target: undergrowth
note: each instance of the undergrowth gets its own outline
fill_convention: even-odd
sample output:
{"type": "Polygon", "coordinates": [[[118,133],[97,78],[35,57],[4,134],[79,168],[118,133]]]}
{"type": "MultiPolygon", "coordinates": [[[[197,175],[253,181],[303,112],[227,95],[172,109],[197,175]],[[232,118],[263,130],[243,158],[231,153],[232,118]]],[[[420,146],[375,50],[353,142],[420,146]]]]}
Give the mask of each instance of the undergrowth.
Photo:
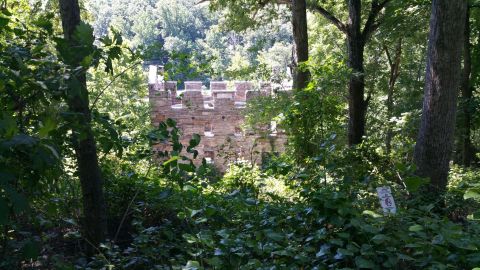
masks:
{"type": "MultiPolygon", "coordinates": [[[[472,269],[480,265],[480,227],[476,221],[466,217],[477,204],[472,199],[464,200],[459,194],[467,190],[457,183],[462,179],[452,179],[452,188],[446,196],[447,207],[463,207],[462,218],[453,219],[445,213],[435,211],[435,202],[427,204],[420,196],[409,193],[399,185],[391,183],[399,212],[394,215],[383,215],[374,188],[382,184],[373,180],[365,182],[347,183],[342,180],[314,183],[316,176],[305,177],[306,172],[299,173],[293,169],[287,175],[273,174],[241,161],[231,167],[222,180],[210,185],[185,185],[182,190],[170,187],[143,187],[148,196],[135,203],[132,219],[133,232],[131,242],[127,245],[121,245],[110,242],[103,246],[102,253],[89,263],[77,264],[77,267],[88,269],[415,269],[472,269]]],[[[453,178],[459,175],[452,173],[453,178]]]]}

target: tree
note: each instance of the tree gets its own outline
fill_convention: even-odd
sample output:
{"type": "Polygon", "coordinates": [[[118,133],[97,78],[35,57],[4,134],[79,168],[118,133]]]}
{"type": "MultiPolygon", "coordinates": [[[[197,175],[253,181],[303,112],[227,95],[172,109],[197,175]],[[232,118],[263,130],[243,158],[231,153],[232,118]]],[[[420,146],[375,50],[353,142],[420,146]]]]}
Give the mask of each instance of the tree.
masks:
{"type": "MultiPolygon", "coordinates": [[[[81,185],[83,200],[83,211],[84,217],[83,226],[86,242],[87,240],[87,252],[92,253],[99,244],[104,241],[107,229],[106,213],[103,189],[103,182],[98,162],[96,144],[91,125],[91,112],[89,106],[89,96],[86,83],[86,72],[84,68],[76,68],[82,66],[81,63],[84,59],[77,57],[72,60],[69,64],[74,71],[68,81],[68,87],[66,101],[70,111],[76,115],[76,121],[72,133],[72,141],[76,156],[77,162],[77,170],[81,185]]],[[[88,33],[81,37],[82,29],[85,29],[85,24],[82,24],[80,18],[80,11],[78,0],[60,0],[60,9],[64,38],[70,51],[74,51],[79,55],[83,45],[80,40],[85,39],[90,40],[93,47],[93,35],[88,33]]]]}
{"type": "Polygon", "coordinates": [[[279,6],[288,7],[290,10],[290,16],[286,15],[285,17],[291,18],[292,29],[294,45],[292,56],[293,86],[296,89],[301,89],[306,87],[310,78],[310,72],[304,67],[300,67],[301,63],[306,62],[309,54],[308,41],[307,16],[307,0],[269,0],[261,2],[249,1],[245,2],[241,1],[225,0],[202,0],[199,2],[209,2],[212,10],[224,9],[227,21],[234,30],[245,30],[249,28],[253,28],[265,25],[264,21],[271,21],[282,13],[282,8],[275,9],[279,6]]]}
{"type": "MultiPolygon", "coordinates": [[[[384,45],[384,51],[385,51],[390,69],[389,75],[386,106],[387,108],[387,121],[389,121],[393,115],[394,95],[394,90],[396,82],[400,73],[400,68],[402,49],[402,39],[400,38],[397,43],[395,50],[395,54],[393,56],[390,51],[387,45],[384,45]]],[[[388,123],[385,140],[386,152],[387,156],[391,151],[391,143],[393,135],[392,127],[390,123],[388,123]]]]}
{"type": "Polygon", "coordinates": [[[297,66],[301,63],[307,61],[309,56],[307,23],[306,0],[292,0],[291,4],[292,16],[292,25],[294,42],[295,52],[293,64],[293,89],[302,89],[307,86],[310,75],[309,71],[304,68],[297,66]]]}
{"type": "Polygon", "coordinates": [[[378,28],[381,22],[378,18],[380,13],[391,0],[372,0],[371,7],[362,31],[362,0],[348,0],[348,22],[344,23],[327,10],[318,2],[310,2],[308,6],[311,10],[318,13],[333,24],[346,35],[347,43],[348,66],[351,70],[348,89],[349,118],[348,125],[348,141],[349,145],[354,145],[362,142],[362,138],[365,134],[366,114],[370,96],[365,97],[365,85],[364,54],[365,46],[372,35],[378,28]]]}
{"type": "Polygon", "coordinates": [[[423,108],[420,128],[414,154],[414,159],[417,166],[417,175],[430,178],[430,192],[443,192],[446,187],[451,153],[453,146],[453,139],[455,123],[456,103],[457,96],[461,81],[461,57],[463,46],[464,32],[467,4],[465,0],[452,1],[448,0],[433,0],[430,26],[429,45],[427,55],[426,77],[425,82],[423,108]]]}
{"type": "Polygon", "coordinates": [[[472,110],[473,88],[471,84],[472,63],[471,48],[471,44],[470,40],[471,34],[470,19],[471,7],[468,7],[465,21],[463,51],[463,67],[461,88],[462,120],[462,124],[460,128],[461,151],[461,161],[463,165],[467,167],[471,165],[471,163],[474,158],[474,150],[471,138],[472,120],[472,110]]]}

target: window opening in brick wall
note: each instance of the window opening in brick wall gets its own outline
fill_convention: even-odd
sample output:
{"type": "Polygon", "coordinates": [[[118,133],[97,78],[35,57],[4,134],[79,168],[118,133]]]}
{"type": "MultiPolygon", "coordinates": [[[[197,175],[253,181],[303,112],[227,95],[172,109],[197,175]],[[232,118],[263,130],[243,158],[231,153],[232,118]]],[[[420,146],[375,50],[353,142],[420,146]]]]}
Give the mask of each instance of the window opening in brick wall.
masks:
{"type": "Polygon", "coordinates": [[[208,164],[212,164],[214,161],[214,151],[208,150],[209,151],[204,151],[204,156],[205,160],[208,164]]]}
{"type": "Polygon", "coordinates": [[[235,127],[234,135],[238,137],[241,136],[243,136],[243,133],[241,128],[239,127],[235,127]]]}
{"type": "Polygon", "coordinates": [[[277,125],[276,121],[271,121],[270,124],[270,135],[275,136],[277,135],[277,125]]]}
{"type": "Polygon", "coordinates": [[[213,137],[214,135],[213,131],[213,127],[212,123],[208,122],[207,122],[204,127],[204,135],[207,137],[213,137]]]}

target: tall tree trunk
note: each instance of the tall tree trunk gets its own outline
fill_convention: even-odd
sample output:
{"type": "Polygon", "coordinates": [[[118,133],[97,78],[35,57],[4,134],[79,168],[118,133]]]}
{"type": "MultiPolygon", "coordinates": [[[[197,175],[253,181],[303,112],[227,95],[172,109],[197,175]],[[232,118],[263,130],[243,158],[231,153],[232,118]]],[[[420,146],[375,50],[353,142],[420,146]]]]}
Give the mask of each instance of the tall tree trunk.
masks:
{"type": "Polygon", "coordinates": [[[470,81],[472,67],[471,56],[471,51],[470,36],[471,32],[469,20],[470,18],[470,8],[467,8],[467,13],[465,23],[464,41],[463,54],[464,63],[462,83],[461,92],[462,96],[463,122],[463,126],[460,128],[462,145],[461,154],[462,152],[462,161],[463,165],[467,167],[470,166],[474,156],[474,151],[473,146],[471,140],[471,121],[472,123],[471,109],[473,90],[470,81]]]}
{"type": "Polygon", "coordinates": [[[299,68],[297,65],[308,60],[309,55],[308,50],[308,37],[307,24],[306,1],[304,0],[292,0],[291,4],[292,16],[292,22],[295,51],[293,67],[293,89],[302,89],[306,87],[310,78],[310,74],[308,70],[299,68]]]}
{"type": "Polygon", "coordinates": [[[461,60],[467,4],[467,0],[433,0],[430,27],[429,43],[427,56],[426,77],[421,124],[415,149],[414,158],[418,175],[430,178],[430,192],[442,192],[446,189],[450,158],[452,150],[455,124],[456,102],[461,80],[461,60]]]}
{"type": "Polygon", "coordinates": [[[349,21],[347,25],[347,39],[348,61],[348,66],[351,70],[348,87],[349,91],[349,99],[348,97],[349,106],[348,141],[349,145],[360,144],[365,133],[366,112],[367,102],[364,97],[365,85],[364,62],[364,50],[365,44],[361,29],[361,0],[349,0],[348,4],[349,10],[349,21]]]}
{"type": "Polygon", "coordinates": [[[385,44],[384,48],[387,58],[389,64],[390,72],[388,85],[388,89],[386,105],[387,109],[387,117],[388,121],[385,141],[386,149],[386,154],[389,155],[391,151],[391,143],[393,136],[393,132],[392,127],[390,123],[390,120],[393,115],[394,95],[394,88],[397,80],[400,73],[400,66],[402,50],[402,41],[401,37],[398,41],[395,51],[395,55],[392,56],[388,47],[385,44]]]}
{"type": "MultiPolygon", "coordinates": [[[[70,83],[80,83],[79,92],[71,91],[72,95],[67,97],[67,103],[70,110],[78,115],[77,126],[73,133],[72,139],[77,160],[77,170],[81,184],[83,200],[83,215],[84,213],[83,227],[84,235],[87,242],[87,253],[92,254],[100,243],[104,241],[107,228],[105,203],[103,189],[103,183],[98,162],[96,144],[91,125],[91,114],[89,106],[88,93],[86,83],[86,75],[84,69],[74,74],[72,79],[70,79],[70,83]]],[[[80,23],[80,11],[78,0],[60,0],[60,10],[64,35],[65,39],[68,41],[73,50],[75,50],[75,41],[72,37],[76,28],[80,23]]]]}
{"type": "Polygon", "coordinates": [[[351,70],[349,81],[349,94],[348,98],[349,106],[348,135],[348,145],[355,145],[361,143],[362,139],[365,134],[366,116],[366,112],[370,97],[365,98],[364,52],[366,43],[380,25],[379,14],[391,0],[371,0],[371,8],[366,20],[363,30],[361,30],[362,12],[361,0],[348,0],[348,5],[349,19],[346,24],[341,21],[330,12],[322,7],[321,1],[308,1],[308,7],[314,11],[317,12],[334,25],[341,31],[346,34],[348,58],[348,66],[351,70]]]}

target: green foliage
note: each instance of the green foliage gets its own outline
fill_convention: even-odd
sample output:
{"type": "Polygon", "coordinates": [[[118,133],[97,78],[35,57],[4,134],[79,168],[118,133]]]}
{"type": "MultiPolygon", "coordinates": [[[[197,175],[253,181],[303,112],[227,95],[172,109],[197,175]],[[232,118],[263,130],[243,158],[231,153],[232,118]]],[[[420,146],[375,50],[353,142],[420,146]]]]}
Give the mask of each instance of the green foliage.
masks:
{"type": "Polygon", "coordinates": [[[239,1],[225,0],[214,0],[209,3],[210,9],[214,11],[223,11],[223,16],[225,16],[225,21],[231,29],[238,30],[244,30],[248,28],[255,27],[263,24],[261,22],[270,21],[280,16],[288,16],[288,8],[275,2],[268,2],[262,3],[252,0],[243,0],[239,1]]]}
{"type": "MultiPolygon", "coordinates": [[[[237,80],[256,79],[265,79],[271,77],[260,75],[268,65],[266,72],[271,73],[271,65],[284,77],[288,76],[285,61],[290,61],[291,47],[281,48],[291,42],[291,34],[290,23],[285,16],[270,16],[273,20],[269,23],[258,24],[256,28],[243,31],[234,31],[227,27],[225,16],[222,12],[209,12],[208,6],[204,4],[198,4],[192,0],[165,0],[157,2],[132,2],[117,0],[113,2],[105,1],[88,1],[87,6],[93,17],[93,23],[96,36],[105,36],[108,32],[109,27],[114,27],[125,37],[125,41],[133,47],[142,50],[142,56],[145,60],[163,64],[169,79],[181,82],[193,79],[206,81],[210,79],[233,79],[237,80]],[[272,54],[273,52],[282,54],[275,54],[277,61],[264,58],[266,54],[272,54]]],[[[283,8],[274,13],[284,14],[287,10],[283,8]]]]}
{"type": "MultiPolygon", "coordinates": [[[[244,163],[232,167],[223,180],[211,188],[194,185],[170,192],[165,196],[149,199],[139,204],[138,216],[134,222],[137,231],[131,245],[124,249],[117,246],[108,246],[104,253],[110,263],[121,269],[166,268],[178,269],[192,267],[200,269],[230,268],[251,269],[269,269],[273,267],[283,269],[338,269],[342,268],[391,269],[425,269],[472,268],[479,263],[478,250],[480,228],[476,222],[457,224],[432,212],[433,205],[422,205],[415,201],[403,201],[398,196],[399,210],[397,215],[384,216],[379,213],[378,200],[370,186],[362,184],[358,185],[330,183],[320,188],[304,191],[304,180],[298,179],[303,199],[291,201],[285,197],[269,195],[264,191],[252,187],[273,175],[247,170],[244,163]],[[145,213],[161,216],[146,218],[145,213]],[[229,187],[223,191],[218,186],[229,187]]],[[[106,265],[99,260],[96,267],[91,263],[92,268],[97,269],[106,265]]]]}
{"type": "Polygon", "coordinates": [[[32,206],[37,200],[48,197],[49,192],[54,192],[62,172],[61,157],[63,150],[65,123],[56,107],[61,105],[61,91],[59,79],[63,76],[63,65],[50,56],[52,47],[49,39],[52,34],[52,14],[46,13],[30,17],[27,24],[22,23],[22,17],[12,13],[5,9],[1,9],[0,48],[0,107],[2,112],[0,116],[0,227],[2,241],[0,252],[9,258],[0,262],[0,268],[17,268],[19,260],[36,259],[40,250],[38,243],[40,239],[21,225],[33,221],[32,206]]]}
{"type": "Polygon", "coordinates": [[[259,189],[262,185],[261,173],[258,168],[251,164],[245,161],[239,161],[231,165],[226,173],[223,178],[221,184],[222,187],[227,188],[227,191],[231,192],[238,191],[245,192],[258,193],[259,189]]]}
{"type": "MultiPolygon", "coordinates": [[[[42,235],[34,230],[51,229],[56,224],[62,224],[62,219],[59,215],[79,208],[78,186],[72,150],[71,134],[80,137],[84,136],[84,124],[82,115],[70,111],[66,105],[68,101],[87,101],[87,90],[83,87],[78,78],[86,69],[103,64],[107,72],[113,72],[112,61],[118,58],[122,40],[118,34],[103,40],[108,44],[101,48],[94,45],[93,29],[88,24],[82,23],[78,26],[71,40],[60,38],[54,32],[53,14],[39,10],[37,5],[30,8],[20,3],[12,3],[14,9],[24,9],[28,12],[14,14],[3,8],[0,13],[9,21],[0,30],[0,79],[2,83],[0,94],[1,111],[0,122],[0,218],[1,239],[0,252],[11,259],[2,261],[1,268],[12,269],[20,268],[20,263],[25,260],[35,260],[40,252],[39,242],[47,242],[55,238],[42,235]],[[75,53],[70,48],[72,43],[77,44],[75,53]],[[70,207],[61,207],[60,203],[69,203],[70,207]],[[30,13],[34,14],[30,17],[26,17],[30,13]]],[[[106,118],[94,112],[94,118],[98,120],[99,130],[108,133],[109,140],[100,140],[100,148],[108,153],[115,145],[117,154],[121,154],[122,150],[118,145],[119,137],[106,118]]]]}
{"type": "Polygon", "coordinates": [[[254,128],[270,125],[272,120],[276,122],[278,128],[282,129],[288,134],[290,148],[297,160],[301,162],[316,155],[322,147],[322,143],[328,138],[327,136],[339,128],[338,123],[341,109],[339,104],[335,97],[327,96],[322,90],[314,88],[312,84],[308,89],[292,92],[278,91],[274,96],[260,96],[248,102],[246,110],[246,124],[254,128]]]}
{"type": "Polygon", "coordinates": [[[453,166],[451,169],[448,187],[449,192],[447,198],[449,207],[445,211],[455,220],[465,220],[469,219],[476,220],[479,218],[479,202],[478,191],[479,193],[478,185],[480,177],[477,170],[468,169],[457,166],[453,166]]]}
{"type": "MultiPolygon", "coordinates": [[[[432,199],[422,193],[427,181],[415,176],[411,158],[421,103],[426,30],[429,10],[427,1],[397,1],[385,10],[383,30],[373,37],[365,53],[367,93],[370,97],[368,136],[362,145],[345,148],[346,101],[344,97],[347,74],[344,37],[331,25],[317,15],[309,16],[311,60],[303,66],[311,71],[312,79],[308,89],[288,94],[277,88],[271,97],[262,96],[247,105],[247,122],[254,128],[269,125],[272,118],[289,136],[289,150],[279,157],[272,157],[260,168],[246,162],[232,163],[224,176],[205,161],[197,163],[200,135],[193,135],[186,146],[181,143],[182,132],[171,119],[151,130],[146,80],[140,58],[167,61],[168,78],[173,80],[204,79],[209,75],[216,79],[270,79],[279,84],[290,77],[281,70],[290,63],[291,30],[286,8],[268,3],[263,8],[255,1],[212,1],[213,14],[189,1],[136,2],[122,1],[98,1],[86,7],[94,13],[94,27],[82,22],[71,41],[60,38],[60,26],[54,15],[24,1],[8,2],[9,9],[0,8],[0,247],[1,269],[424,269],[471,269],[480,266],[479,187],[478,169],[452,168],[448,190],[444,196],[432,199]],[[95,257],[87,258],[81,253],[81,194],[70,135],[81,126],[78,115],[67,110],[66,101],[86,95],[76,76],[86,72],[93,131],[96,139],[108,207],[109,241],[103,244],[95,257]],[[392,46],[399,37],[403,37],[402,71],[395,88],[393,114],[387,119],[385,96],[389,77],[383,45],[392,46]],[[398,214],[383,216],[376,194],[376,187],[390,186],[398,208],[398,214]],[[383,144],[387,125],[394,131],[392,152],[386,157],[383,144]],[[153,152],[152,145],[167,144],[167,151],[153,152]],[[78,50],[69,50],[72,41],[78,44],[78,50]]],[[[345,2],[323,1],[325,7],[346,21],[345,2]]],[[[475,10],[472,22],[477,33],[477,14],[475,10]]],[[[477,88],[478,75],[474,71],[473,84],[477,88]]]]}

